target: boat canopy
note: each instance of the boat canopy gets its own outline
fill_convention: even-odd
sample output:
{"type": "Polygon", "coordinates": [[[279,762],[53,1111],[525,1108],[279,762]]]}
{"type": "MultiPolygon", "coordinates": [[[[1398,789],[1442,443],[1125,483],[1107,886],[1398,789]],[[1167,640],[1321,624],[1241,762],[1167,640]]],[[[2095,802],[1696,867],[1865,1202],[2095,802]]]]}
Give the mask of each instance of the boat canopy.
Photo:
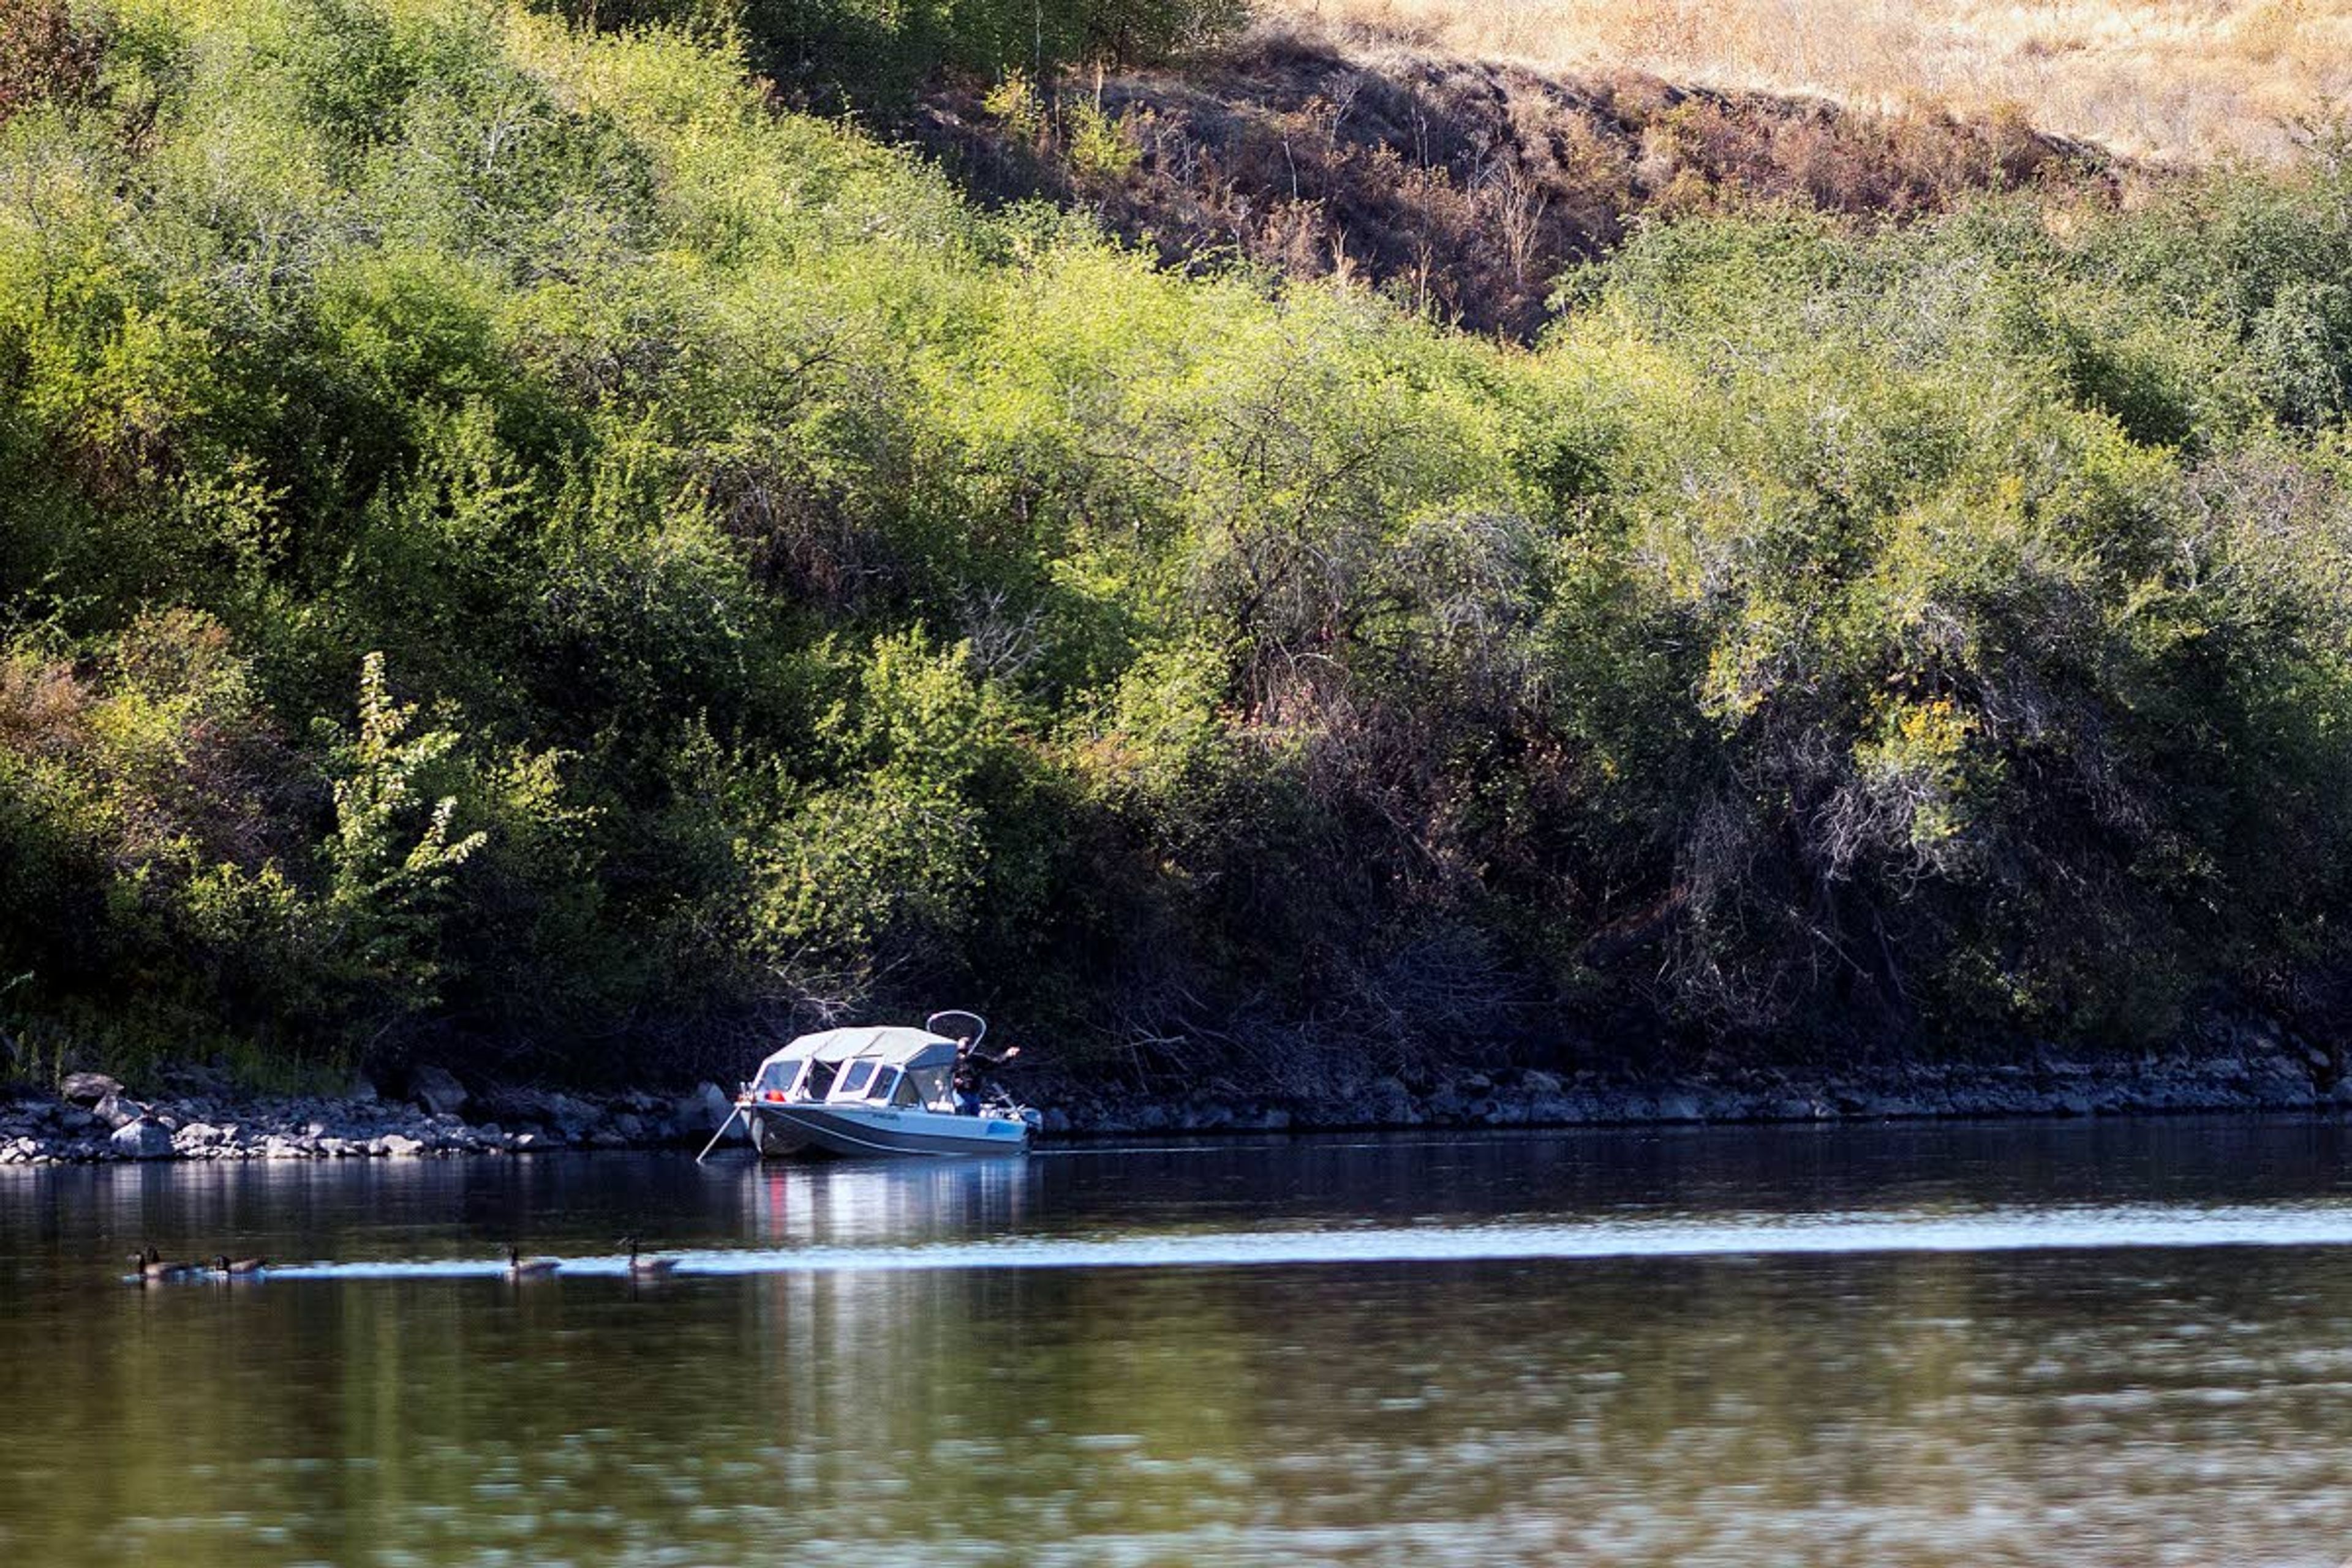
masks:
{"type": "Polygon", "coordinates": [[[771,1067],[812,1059],[833,1064],[864,1059],[911,1070],[949,1066],[954,1063],[957,1043],[923,1028],[903,1026],[838,1028],[798,1037],[764,1059],[756,1077],[767,1081],[771,1067]]]}

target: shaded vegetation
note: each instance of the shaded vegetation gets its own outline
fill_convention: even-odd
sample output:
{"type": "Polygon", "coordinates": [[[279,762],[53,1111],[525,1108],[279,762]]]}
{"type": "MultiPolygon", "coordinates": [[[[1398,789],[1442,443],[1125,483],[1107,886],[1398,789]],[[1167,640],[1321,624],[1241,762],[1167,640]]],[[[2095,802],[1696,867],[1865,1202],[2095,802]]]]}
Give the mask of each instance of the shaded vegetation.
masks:
{"type": "Polygon", "coordinates": [[[282,1062],[436,1058],[491,1070],[728,1071],[769,1031],[824,1015],[965,1001],[1105,1069],[1295,1079],[1325,1058],[1573,1060],[1594,1052],[1969,1049],[2029,1036],[2106,1046],[2165,1037],[2217,1005],[2322,1010],[2345,966],[2351,535],[2344,432],[2352,352],[2352,163],[2187,182],[2125,213],[2098,195],[2012,192],[1883,233],[1807,214],[1708,212],[1635,230],[1612,259],[1558,279],[1559,318],[1531,351],[1449,333],[1366,289],[1168,274],[1065,215],[973,210],[933,171],[829,122],[772,110],[736,52],[684,29],[594,30],[465,0],[121,0],[51,32],[92,65],[17,67],[0,157],[0,1019],[21,1049],[133,1057],[241,1047],[282,1062]]]}
{"type": "Polygon", "coordinates": [[[830,112],[903,110],[927,84],[943,76],[1023,70],[1040,79],[1073,65],[1098,63],[1139,64],[1163,60],[1211,44],[1233,33],[1246,17],[1245,0],[537,0],[538,4],[587,27],[618,31],[646,26],[677,28],[719,43],[740,38],[751,66],[798,107],[830,112]]]}

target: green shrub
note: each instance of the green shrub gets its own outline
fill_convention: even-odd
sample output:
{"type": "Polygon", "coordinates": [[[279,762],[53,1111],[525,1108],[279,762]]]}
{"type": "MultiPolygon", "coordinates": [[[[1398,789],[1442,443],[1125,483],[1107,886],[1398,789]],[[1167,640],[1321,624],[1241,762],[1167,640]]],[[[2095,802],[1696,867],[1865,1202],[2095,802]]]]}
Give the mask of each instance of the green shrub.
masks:
{"type": "MultiPolygon", "coordinates": [[[[294,1068],[419,1053],[621,1075],[720,1070],[793,1016],[974,1002],[1128,1070],[1283,1080],[1301,1062],[1403,1069],[1444,1052],[1557,1063],[1581,1049],[1965,1048],[2028,1035],[2095,1045],[2165,1037],[2217,1002],[2324,998],[2346,963],[2352,476],[2343,437],[2352,244],[2337,165],[2194,180],[2130,213],[2055,211],[2028,192],[1884,231],[1772,211],[1654,225],[1562,291],[1560,318],[1532,351],[1444,332],[1361,289],[1163,271],[1066,213],[974,211],[936,173],[838,124],[774,110],[743,68],[792,35],[701,13],[563,19],[475,0],[115,0],[88,90],[21,94],[0,145],[0,1019],[44,1054],[224,1048],[294,1068]]],[[[868,37],[877,72],[1036,65],[1040,20],[1059,56],[1142,48],[1173,14],[812,9],[792,14],[805,37],[868,37]]],[[[1115,163],[1124,132],[1062,110],[1115,163]]]]}

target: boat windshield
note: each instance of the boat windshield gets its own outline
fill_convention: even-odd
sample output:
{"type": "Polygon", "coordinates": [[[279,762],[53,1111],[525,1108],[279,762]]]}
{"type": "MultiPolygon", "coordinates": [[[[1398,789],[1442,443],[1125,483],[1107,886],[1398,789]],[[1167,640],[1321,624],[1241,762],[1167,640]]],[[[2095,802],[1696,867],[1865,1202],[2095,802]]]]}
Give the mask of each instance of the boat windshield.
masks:
{"type": "Polygon", "coordinates": [[[877,1064],[870,1060],[858,1060],[847,1064],[827,1097],[832,1100],[852,1100],[860,1098],[873,1077],[877,1064]]]}

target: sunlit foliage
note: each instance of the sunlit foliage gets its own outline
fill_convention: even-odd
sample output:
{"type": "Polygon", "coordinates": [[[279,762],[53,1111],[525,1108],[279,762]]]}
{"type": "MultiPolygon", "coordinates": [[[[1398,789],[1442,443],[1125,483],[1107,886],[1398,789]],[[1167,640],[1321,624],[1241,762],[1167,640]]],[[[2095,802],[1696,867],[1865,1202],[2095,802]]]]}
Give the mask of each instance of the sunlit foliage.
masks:
{"type": "Polygon", "coordinates": [[[835,1012],[963,1002],[1120,1066],[1279,1081],[1323,1051],[1362,1065],[1837,1043],[1902,1049],[2160,1038],[2217,1003],[2327,1006],[2346,901],[2352,169],[2214,179],[2126,215],[2015,196],[1886,234],[1773,214],[1660,226],[1559,289],[1559,320],[1533,352],[1440,331],[1364,291],[1165,274],[1053,212],[976,213],[935,174],[832,122],[772,111],[721,28],[593,27],[480,0],[117,0],[52,33],[96,63],[12,101],[0,158],[0,1023],[19,1038],[137,1057],[257,1041],[287,1058],[667,1073],[738,1066],[750,1036],[835,1012]]]}

